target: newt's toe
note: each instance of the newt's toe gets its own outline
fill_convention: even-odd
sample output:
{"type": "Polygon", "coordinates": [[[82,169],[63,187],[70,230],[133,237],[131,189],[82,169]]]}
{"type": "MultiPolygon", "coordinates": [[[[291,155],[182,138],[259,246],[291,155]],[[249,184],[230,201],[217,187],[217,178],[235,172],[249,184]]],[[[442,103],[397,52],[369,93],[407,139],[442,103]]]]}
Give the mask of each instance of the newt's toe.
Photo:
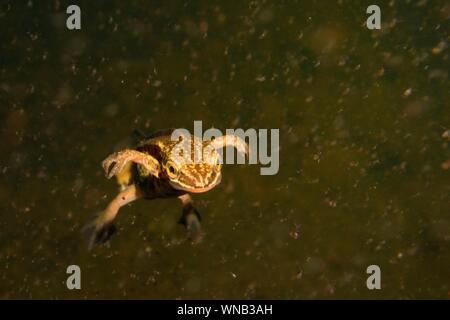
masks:
{"type": "Polygon", "coordinates": [[[104,243],[116,232],[116,228],[114,224],[110,223],[99,226],[98,225],[95,220],[83,227],[82,232],[86,235],[88,244],[88,250],[91,250],[95,246],[104,243]]]}

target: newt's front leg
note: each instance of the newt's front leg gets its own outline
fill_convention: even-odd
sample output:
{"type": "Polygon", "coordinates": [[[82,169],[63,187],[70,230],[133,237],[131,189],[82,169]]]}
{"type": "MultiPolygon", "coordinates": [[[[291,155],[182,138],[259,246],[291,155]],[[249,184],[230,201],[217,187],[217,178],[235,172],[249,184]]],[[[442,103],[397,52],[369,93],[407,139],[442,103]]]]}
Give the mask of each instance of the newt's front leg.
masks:
{"type": "Polygon", "coordinates": [[[145,168],[148,173],[156,177],[159,177],[159,169],[160,165],[158,161],[153,157],[145,153],[130,149],[126,149],[112,154],[105,159],[102,163],[102,166],[108,179],[112,177],[117,174],[121,173],[129,162],[133,162],[139,164],[145,168]]]}
{"type": "Polygon", "coordinates": [[[100,213],[94,220],[83,228],[83,232],[87,234],[88,238],[88,250],[92,249],[93,246],[107,241],[115,231],[115,227],[112,223],[121,207],[144,196],[143,192],[139,188],[134,185],[130,185],[124,190],[119,193],[108,205],[105,210],[100,213]]]}

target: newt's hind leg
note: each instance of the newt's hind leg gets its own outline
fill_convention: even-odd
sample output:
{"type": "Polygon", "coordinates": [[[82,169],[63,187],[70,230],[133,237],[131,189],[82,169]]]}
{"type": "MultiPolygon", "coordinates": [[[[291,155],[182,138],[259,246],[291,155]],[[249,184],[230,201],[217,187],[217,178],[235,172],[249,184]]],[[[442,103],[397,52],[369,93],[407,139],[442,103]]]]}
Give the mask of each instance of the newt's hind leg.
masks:
{"type": "Polygon", "coordinates": [[[189,194],[185,194],[178,197],[182,203],[182,215],[179,221],[179,223],[184,225],[186,227],[188,239],[196,243],[201,241],[202,237],[202,231],[200,222],[201,218],[199,213],[193,205],[193,201],[189,194]]]}
{"type": "Polygon", "coordinates": [[[97,217],[83,228],[83,232],[87,234],[88,238],[88,250],[92,249],[93,246],[107,241],[115,232],[115,228],[112,222],[118,213],[119,209],[123,206],[131,202],[143,197],[142,191],[134,185],[131,185],[122,191],[109,203],[104,211],[97,215],[97,217]]]}

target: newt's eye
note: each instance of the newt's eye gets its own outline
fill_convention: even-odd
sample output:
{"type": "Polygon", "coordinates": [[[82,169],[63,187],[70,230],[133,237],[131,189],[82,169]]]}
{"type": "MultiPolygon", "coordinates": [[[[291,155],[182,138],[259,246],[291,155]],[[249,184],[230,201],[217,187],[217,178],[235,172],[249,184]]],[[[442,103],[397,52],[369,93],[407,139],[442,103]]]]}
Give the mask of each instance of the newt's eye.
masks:
{"type": "Polygon", "coordinates": [[[177,177],[178,173],[178,171],[174,164],[172,162],[168,162],[166,165],[166,171],[168,175],[170,178],[174,178],[177,177]]]}

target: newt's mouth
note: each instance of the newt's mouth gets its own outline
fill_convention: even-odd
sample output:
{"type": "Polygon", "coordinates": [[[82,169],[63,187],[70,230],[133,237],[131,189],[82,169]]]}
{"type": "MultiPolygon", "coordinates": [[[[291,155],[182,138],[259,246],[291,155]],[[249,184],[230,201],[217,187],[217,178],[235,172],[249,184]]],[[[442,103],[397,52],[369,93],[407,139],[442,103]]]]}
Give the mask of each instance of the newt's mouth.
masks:
{"type": "Polygon", "coordinates": [[[217,180],[215,182],[203,187],[190,187],[184,186],[176,182],[170,181],[169,182],[171,186],[175,189],[184,191],[192,193],[201,193],[206,192],[212,189],[219,184],[221,180],[221,176],[219,176],[217,180]]]}

